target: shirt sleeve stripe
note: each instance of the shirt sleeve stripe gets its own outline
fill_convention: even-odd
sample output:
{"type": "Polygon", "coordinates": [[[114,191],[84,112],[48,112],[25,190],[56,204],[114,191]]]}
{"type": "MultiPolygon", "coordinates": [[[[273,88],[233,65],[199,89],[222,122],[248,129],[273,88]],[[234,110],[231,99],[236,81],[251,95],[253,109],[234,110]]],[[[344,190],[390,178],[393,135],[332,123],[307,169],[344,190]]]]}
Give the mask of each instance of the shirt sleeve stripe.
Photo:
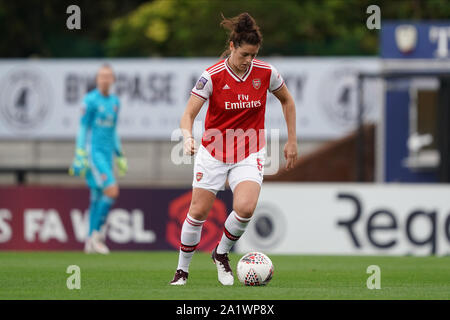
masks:
{"type": "Polygon", "coordinates": [[[193,91],[191,91],[191,94],[193,94],[201,98],[201,99],[208,100],[208,99],[198,94],[193,91]]]}
{"type": "Polygon", "coordinates": [[[271,91],[272,93],[277,91],[282,88],[283,84],[284,86],[284,80],[281,85],[277,88],[276,89],[271,91]]]}

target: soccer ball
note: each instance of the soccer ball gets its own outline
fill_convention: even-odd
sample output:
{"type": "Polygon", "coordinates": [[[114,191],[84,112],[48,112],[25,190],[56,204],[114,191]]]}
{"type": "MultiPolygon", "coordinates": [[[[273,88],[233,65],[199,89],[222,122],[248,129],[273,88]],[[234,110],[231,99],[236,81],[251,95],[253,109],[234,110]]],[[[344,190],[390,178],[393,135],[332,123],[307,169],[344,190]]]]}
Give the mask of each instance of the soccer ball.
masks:
{"type": "Polygon", "coordinates": [[[243,284],[247,286],[259,286],[268,284],[272,278],[274,270],[274,267],[271,260],[265,254],[257,252],[251,252],[244,255],[239,261],[237,265],[237,274],[239,281],[243,284]]]}

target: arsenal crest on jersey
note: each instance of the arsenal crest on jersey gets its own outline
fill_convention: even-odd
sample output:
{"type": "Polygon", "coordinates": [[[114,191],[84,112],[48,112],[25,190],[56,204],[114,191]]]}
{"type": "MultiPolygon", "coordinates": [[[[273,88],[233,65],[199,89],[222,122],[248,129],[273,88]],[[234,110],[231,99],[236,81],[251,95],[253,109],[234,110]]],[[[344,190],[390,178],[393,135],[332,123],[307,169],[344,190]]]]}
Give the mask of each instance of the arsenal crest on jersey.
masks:
{"type": "Polygon", "coordinates": [[[257,79],[253,79],[252,84],[253,82],[253,87],[257,90],[260,88],[261,84],[261,80],[259,78],[257,79]]]}
{"type": "Polygon", "coordinates": [[[203,175],[203,173],[201,172],[197,172],[196,175],[196,180],[199,181],[202,179],[203,175]]]}

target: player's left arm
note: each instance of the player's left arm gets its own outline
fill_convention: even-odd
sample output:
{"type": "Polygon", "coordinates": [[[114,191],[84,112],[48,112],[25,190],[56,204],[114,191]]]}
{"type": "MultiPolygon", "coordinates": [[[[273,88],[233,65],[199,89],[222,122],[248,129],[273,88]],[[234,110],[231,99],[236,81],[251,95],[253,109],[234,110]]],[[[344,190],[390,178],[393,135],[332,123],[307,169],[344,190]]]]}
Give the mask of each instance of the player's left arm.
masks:
{"type": "Polygon", "coordinates": [[[296,113],[295,102],[286,85],[283,83],[279,89],[273,92],[272,92],[277,98],[280,101],[285,119],[287,127],[288,136],[288,140],[284,148],[284,156],[286,160],[286,169],[290,169],[293,168],[298,156],[297,144],[296,125],[296,113]]]}
{"type": "MultiPolygon", "coordinates": [[[[121,140],[119,136],[117,126],[118,116],[117,114],[116,121],[114,128],[114,150],[116,157],[116,161],[119,173],[120,176],[124,176],[128,170],[128,163],[123,151],[121,140]]],[[[118,113],[120,109],[119,104],[120,106],[120,104],[117,98],[118,113]]]]}
{"type": "Polygon", "coordinates": [[[114,150],[116,157],[120,157],[123,156],[123,151],[120,136],[119,136],[117,128],[115,128],[114,133],[114,150]]]}

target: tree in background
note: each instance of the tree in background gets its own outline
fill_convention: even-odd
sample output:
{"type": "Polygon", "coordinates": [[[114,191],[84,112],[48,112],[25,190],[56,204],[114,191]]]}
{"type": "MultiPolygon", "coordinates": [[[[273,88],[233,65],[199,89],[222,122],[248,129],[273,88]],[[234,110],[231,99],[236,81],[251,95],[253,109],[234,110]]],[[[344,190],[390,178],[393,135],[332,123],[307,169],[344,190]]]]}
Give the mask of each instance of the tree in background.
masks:
{"type": "Polygon", "coordinates": [[[110,26],[113,20],[128,13],[146,0],[130,0],[122,1],[100,0],[91,1],[87,0],[0,0],[0,28],[1,32],[0,51],[0,57],[97,57],[106,55],[104,44],[110,31],[110,26]],[[66,20],[69,16],[66,12],[67,7],[73,4],[78,5],[81,9],[81,30],[68,30],[66,26],[66,20]]]}
{"type": "Polygon", "coordinates": [[[263,31],[264,41],[261,53],[267,55],[298,55],[337,54],[374,54],[377,45],[376,32],[371,35],[365,32],[365,7],[361,1],[330,0],[326,1],[309,0],[301,1],[249,0],[231,0],[227,1],[215,0],[156,0],[140,6],[127,15],[117,19],[113,22],[107,44],[107,54],[113,56],[218,56],[225,47],[226,33],[220,27],[221,13],[228,17],[247,11],[254,17],[263,31]]]}
{"type": "Polygon", "coordinates": [[[112,1],[108,0],[22,1],[0,0],[0,26],[2,33],[0,57],[27,57],[31,56],[52,57],[133,57],[162,56],[166,57],[219,56],[225,48],[226,32],[219,27],[222,12],[227,18],[246,11],[254,17],[262,29],[264,40],[260,55],[320,56],[325,55],[376,55],[378,51],[378,31],[366,29],[366,8],[373,4],[380,5],[382,20],[413,20],[448,19],[450,15],[450,2],[446,0],[244,0],[155,0],[151,1],[137,0],[112,1]],[[65,23],[67,18],[66,9],[71,4],[78,4],[82,11],[82,30],[67,30],[65,23]]]}
{"type": "Polygon", "coordinates": [[[247,11],[254,17],[262,29],[264,40],[261,55],[376,55],[378,51],[378,31],[366,29],[367,7],[373,4],[380,6],[383,19],[448,19],[450,15],[450,2],[446,0],[288,0],[281,1],[271,0],[194,0],[156,0],[141,5],[127,15],[117,19],[113,22],[106,46],[108,55],[113,56],[219,56],[225,45],[226,33],[220,29],[221,13],[228,17],[247,11]]]}

